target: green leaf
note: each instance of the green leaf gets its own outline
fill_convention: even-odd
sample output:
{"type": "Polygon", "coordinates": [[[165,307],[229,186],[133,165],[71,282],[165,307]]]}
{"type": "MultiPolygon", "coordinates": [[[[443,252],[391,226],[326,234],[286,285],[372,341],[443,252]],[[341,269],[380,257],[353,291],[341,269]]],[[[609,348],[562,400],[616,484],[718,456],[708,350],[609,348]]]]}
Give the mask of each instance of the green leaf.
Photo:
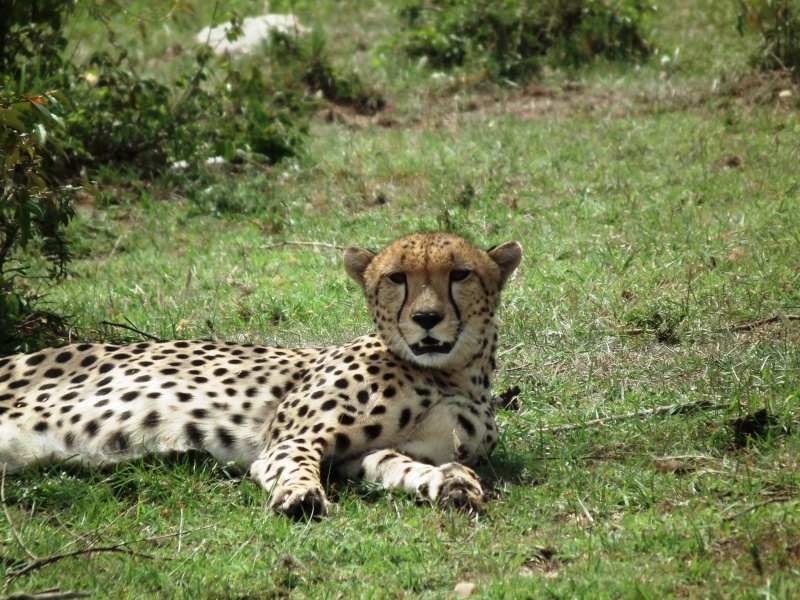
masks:
{"type": "Polygon", "coordinates": [[[26,203],[26,207],[28,208],[29,212],[33,214],[39,218],[43,218],[44,214],[41,208],[38,204],[33,201],[29,199],[26,203]]]}
{"type": "Polygon", "coordinates": [[[0,109],[0,123],[4,127],[9,127],[17,130],[24,133],[27,129],[24,123],[21,119],[23,115],[18,111],[11,109],[0,109]]]}
{"type": "Polygon", "coordinates": [[[51,90],[46,95],[49,99],[53,100],[58,103],[64,105],[67,109],[72,110],[73,107],[69,101],[64,94],[57,90],[51,90]]]}
{"type": "Polygon", "coordinates": [[[34,133],[36,137],[40,144],[45,145],[47,141],[47,131],[42,123],[37,123],[34,127],[34,133]]]}

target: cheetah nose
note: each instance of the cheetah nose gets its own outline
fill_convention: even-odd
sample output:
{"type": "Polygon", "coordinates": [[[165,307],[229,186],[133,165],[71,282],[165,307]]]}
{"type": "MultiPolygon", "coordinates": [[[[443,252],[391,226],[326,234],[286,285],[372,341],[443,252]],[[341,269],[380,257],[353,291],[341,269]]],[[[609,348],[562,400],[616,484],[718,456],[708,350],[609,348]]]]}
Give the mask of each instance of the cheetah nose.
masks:
{"type": "Polygon", "coordinates": [[[440,312],[434,311],[428,312],[417,312],[412,315],[412,319],[418,324],[426,330],[430,330],[443,320],[443,316],[440,312]]]}

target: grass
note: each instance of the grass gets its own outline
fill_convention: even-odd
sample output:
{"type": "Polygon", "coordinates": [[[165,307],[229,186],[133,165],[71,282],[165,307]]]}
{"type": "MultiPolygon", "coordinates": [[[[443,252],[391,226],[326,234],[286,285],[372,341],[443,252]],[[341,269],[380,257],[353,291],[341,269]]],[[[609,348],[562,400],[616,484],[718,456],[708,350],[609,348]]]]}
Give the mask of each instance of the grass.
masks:
{"type": "MultiPolygon", "coordinates": [[[[7,518],[0,520],[0,564],[12,592],[53,589],[86,591],[99,598],[447,598],[458,582],[474,582],[478,598],[794,598],[800,593],[800,442],[800,324],[800,264],[797,85],[747,71],[747,48],[713,2],[683,0],[653,16],[654,32],[670,60],[627,69],[600,64],[576,73],[550,73],[534,87],[512,91],[447,84],[395,59],[377,60],[364,75],[383,86],[393,106],[381,116],[366,120],[339,108],[339,120],[314,119],[305,155],[270,169],[250,166],[200,192],[183,193],[179,182],[120,185],[121,174],[109,173],[104,186],[105,205],[84,204],[71,232],[76,252],[73,277],[49,293],[51,308],[71,314],[78,338],[137,339],[132,333],[99,324],[104,320],[122,322],[167,339],[208,337],[286,345],[334,344],[370,329],[357,287],[345,277],[336,248],[273,244],[297,240],[379,248],[397,235],[421,229],[454,229],[484,246],[516,238],[526,250],[522,267],[505,292],[497,391],[519,386],[518,409],[499,412],[502,444],[481,471],[498,492],[478,519],[416,505],[412,499],[361,485],[331,484],[335,503],[330,519],[301,525],[270,516],[260,487],[200,457],[149,460],[101,474],[44,468],[5,477],[7,518]],[[82,554],[12,577],[33,558],[122,544],[115,552],[82,554]],[[590,422],[661,406],[704,403],[705,408],[686,413],[590,422]],[[764,408],[770,419],[747,418],[764,408]],[[742,327],[776,315],[773,323],[742,327]],[[776,84],[793,95],[771,93],[776,84]]],[[[353,2],[337,11],[322,3],[337,59],[370,66],[368,47],[394,26],[385,5],[369,5],[357,19],[353,2]]],[[[312,6],[298,3],[296,11],[310,21],[312,6]]]]}

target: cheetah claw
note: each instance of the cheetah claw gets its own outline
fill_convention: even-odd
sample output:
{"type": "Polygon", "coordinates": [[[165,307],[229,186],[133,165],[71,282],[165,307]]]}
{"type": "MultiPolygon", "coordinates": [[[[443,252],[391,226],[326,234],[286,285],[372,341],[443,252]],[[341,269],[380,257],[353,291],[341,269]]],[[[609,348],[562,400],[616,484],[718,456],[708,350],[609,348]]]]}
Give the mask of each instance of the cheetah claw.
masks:
{"type": "Polygon", "coordinates": [[[320,488],[311,488],[307,489],[288,489],[276,490],[270,502],[271,509],[293,520],[303,520],[316,519],[327,515],[329,503],[326,499],[324,491],[320,488]]]}

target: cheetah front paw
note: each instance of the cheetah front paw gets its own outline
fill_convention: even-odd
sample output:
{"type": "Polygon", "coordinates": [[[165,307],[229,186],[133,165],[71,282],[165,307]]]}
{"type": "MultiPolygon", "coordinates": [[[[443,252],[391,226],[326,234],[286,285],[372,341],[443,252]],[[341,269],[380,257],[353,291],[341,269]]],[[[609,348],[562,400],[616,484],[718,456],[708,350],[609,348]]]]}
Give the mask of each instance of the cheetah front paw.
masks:
{"type": "Polygon", "coordinates": [[[275,490],[270,500],[270,507],[276,512],[294,520],[312,519],[327,516],[329,504],[322,488],[317,486],[306,488],[279,488],[275,490]]]}
{"type": "Polygon", "coordinates": [[[451,506],[459,511],[474,513],[480,512],[482,507],[483,491],[476,474],[470,469],[458,463],[448,463],[439,467],[431,481],[420,486],[419,491],[422,496],[434,501],[443,506],[451,506]]]}

